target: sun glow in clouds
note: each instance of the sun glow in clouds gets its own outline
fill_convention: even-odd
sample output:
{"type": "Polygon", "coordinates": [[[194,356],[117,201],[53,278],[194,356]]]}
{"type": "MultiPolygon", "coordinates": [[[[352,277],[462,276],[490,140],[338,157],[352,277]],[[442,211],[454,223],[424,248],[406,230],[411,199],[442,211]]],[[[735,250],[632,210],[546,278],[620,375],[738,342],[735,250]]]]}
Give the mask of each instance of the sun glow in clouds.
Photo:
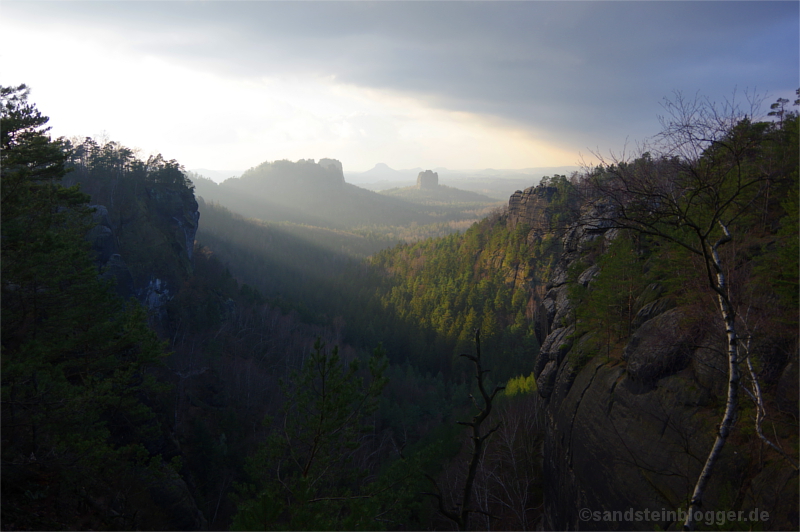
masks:
{"type": "Polygon", "coordinates": [[[105,131],[109,138],[147,153],[160,152],[167,158],[175,158],[187,168],[233,169],[250,167],[267,160],[331,157],[342,161],[346,171],[363,171],[382,161],[397,169],[416,167],[482,168],[489,167],[517,168],[575,163],[576,155],[532,138],[528,132],[472,114],[438,110],[418,100],[401,95],[338,83],[334,77],[280,76],[253,78],[219,77],[152,55],[135,54],[112,40],[103,45],[81,38],[81,31],[58,32],[51,28],[25,28],[7,26],[6,40],[19,49],[7,48],[3,55],[3,85],[26,83],[32,88],[31,100],[50,118],[54,136],[93,136],[105,131]],[[84,69],[80,58],[87,58],[84,69]]]}

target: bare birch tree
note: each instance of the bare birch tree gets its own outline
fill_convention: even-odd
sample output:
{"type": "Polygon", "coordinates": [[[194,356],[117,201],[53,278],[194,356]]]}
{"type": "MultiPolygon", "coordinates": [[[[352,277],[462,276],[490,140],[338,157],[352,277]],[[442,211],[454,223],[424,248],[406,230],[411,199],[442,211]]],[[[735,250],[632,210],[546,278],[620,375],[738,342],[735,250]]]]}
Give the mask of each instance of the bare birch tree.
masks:
{"type": "Polygon", "coordinates": [[[693,530],[695,511],[700,509],[706,487],[728,436],[736,420],[740,377],[739,361],[740,336],[737,330],[736,310],[719,250],[734,239],[732,229],[751,209],[755,201],[764,194],[773,178],[771,169],[758,163],[754,154],[766,140],[771,124],[752,121],[761,101],[751,97],[745,111],[732,100],[719,105],[702,98],[686,99],[678,92],[672,100],[664,99],[665,116],[660,118],[663,130],[651,143],[642,147],[636,159],[611,157],[611,161],[601,160],[601,166],[590,171],[587,181],[601,217],[612,220],[615,225],[672,242],[702,259],[708,286],[715,294],[727,340],[726,350],[728,370],[726,407],[715,440],[693,490],[684,529],[693,530]]]}

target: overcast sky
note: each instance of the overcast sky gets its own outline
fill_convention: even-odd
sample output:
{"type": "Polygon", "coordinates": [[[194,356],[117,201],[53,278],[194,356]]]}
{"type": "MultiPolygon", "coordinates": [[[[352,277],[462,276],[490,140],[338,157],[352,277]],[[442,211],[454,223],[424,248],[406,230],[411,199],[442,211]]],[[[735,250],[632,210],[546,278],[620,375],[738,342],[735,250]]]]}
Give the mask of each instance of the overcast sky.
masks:
{"type": "Polygon", "coordinates": [[[114,141],[176,159],[188,168],[245,169],[267,160],[331,157],[341,160],[346,171],[364,171],[381,162],[393,168],[519,168],[578,164],[595,150],[606,153],[658,133],[662,99],[678,91],[694,96],[697,92],[717,101],[750,91],[767,96],[766,108],[779,97],[792,98],[800,83],[799,2],[368,2],[159,1],[43,2],[0,1],[0,30],[2,34],[0,85],[29,84],[32,101],[50,118],[54,136],[95,136],[104,132],[114,141]]]}

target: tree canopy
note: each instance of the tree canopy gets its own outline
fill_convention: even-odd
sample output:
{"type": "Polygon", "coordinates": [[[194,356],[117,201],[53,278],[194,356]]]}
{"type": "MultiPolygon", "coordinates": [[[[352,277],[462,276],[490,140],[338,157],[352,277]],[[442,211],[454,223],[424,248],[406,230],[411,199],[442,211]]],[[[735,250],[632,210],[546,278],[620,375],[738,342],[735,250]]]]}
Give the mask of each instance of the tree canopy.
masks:
{"type": "MultiPolygon", "coordinates": [[[[66,174],[64,144],[48,137],[47,119],[27,101],[28,89],[23,86],[1,88],[0,129],[2,133],[2,349],[2,394],[3,520],[21,527],[63,528],[58,513],[49,515],[50,522],[29,507],[38,498],[29,496],[56,485],[63,498],[73,505],[138,479],[136,470],[147,464],[150,458],[142,443],[153,437],[152,413],[140,400],[156,388],[147,368],[159,362],[164,353],[161,343],[147,325],[146,314],[136,302],[125,303],[112,295],[109,284],[101,280],[84,236],[92,224],[88,198],[77,185],[67,188],[58,182],[66,174]]],[[[123,510],[112,523],[104,517],[86,526],[129,527],[135,524],[123,510]]]]}

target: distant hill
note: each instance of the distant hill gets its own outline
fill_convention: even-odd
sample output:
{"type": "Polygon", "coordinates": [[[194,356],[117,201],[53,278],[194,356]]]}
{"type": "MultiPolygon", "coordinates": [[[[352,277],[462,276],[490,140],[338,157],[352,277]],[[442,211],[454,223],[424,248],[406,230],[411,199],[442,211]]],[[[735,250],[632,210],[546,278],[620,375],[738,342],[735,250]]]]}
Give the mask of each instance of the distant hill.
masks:
{"type": "Polygon", "coordinates": [[[444,180],[449,186],[463,190],[470,191],[489,197],[496,201],[504,201],[517,190],[523,190],[539,183],[542,176],[518,176],[516,177],[485,177],[459,178],[445,177],[444,180]]]}
{"type": "MultiPolygon", "coordinates": [[[[194,182],[196,195],[209,203],[218,204],[246,218],[253,218],[268,222],[277,222],[357,233],[369,239],[365,248],[361,240],[341,241],[341,233],[334,238],[337,248],[347,249],[349,254],[358,256],[400,241],[410,242],[464,230],[490,213],[499,206],[497,200],[478,194],[445,186],[430,190],[397,190],[387,194],[380,194],[345,182],[340,161],[322,158],[318,163],[310,159],[293,162],[284,160],[264,163],[247,171],[239,178],[231,178],[219,183],[191,172],[186,174],[194,182]]],[[[314,239],[325,238],[325,234],[309,229],[314,239]]]]}
{"type": "MultiPolygon", "coordinates": [[[[577,166],[560,166],[558,167],[535,167],[520,169],[472,169],[452,170],[441,166],[432,169],[439,174],[439,183],[463,190],[476,192],[498,201],[504,201],[517,190],[521,190],[537,185],[543,176],[564,175],[568,176],[581,169],[577,166]]],[[[345,180],[350,183],[357,183],[360,187],[375,191],[385,191],[396,188],[403,188],[413,185],[421,168],[402,170],[395,170],[382,163],[367,172],[356,173],[345,172],[345,180]]]]}
{"type": "Polygon", "coordinates": [[[219,184],[212,181],[194,176],[196,194],[209,202],[216,202],[247,217],[257,218],[266,221],[282,221],[342,229],[375,226],[399,226],[411,224],[429,224],[438,220],[423,211],[419,206],[399,198],[390,197],[345,183],[341,163],[333,159],[321,159],[317,164],[313,159],[301,160],[294,162],[283,160],[264,163],[243,173],[240,178],[230,178],[219,184]]]}
{"type": "Polygon", "coordinates": [[[345,176],[348,183],[364,183],[390,181],[411,181],[415,180],[418,173],[424,169],[417,167],[417,168],[397,170],[391,168],[384,163],[378,163],[371,169],[364,172],[347,172],[345,176]]]}
{"type": "Polygon", "coordinates": [[[426,205],[449,204],[447,205],[458,204],[485,205],[491,203],[497,203],[496,199],[477,193],[443,185],[437,187],[432,189],[420,189],[415,186],[400,188],[396,188],[379,192],[382,194],[391,197],[401,198],[409,202],[426,205]]]}
{"type": "Polygon", "coordinates": [[[400,170],[396,170],[383,163],[378,163],[370,170],[360,173],[360,177],[364,179],[387,180],[393,180],[407,178],[414,175],[423,169],[417,168],[400,170]]]}

